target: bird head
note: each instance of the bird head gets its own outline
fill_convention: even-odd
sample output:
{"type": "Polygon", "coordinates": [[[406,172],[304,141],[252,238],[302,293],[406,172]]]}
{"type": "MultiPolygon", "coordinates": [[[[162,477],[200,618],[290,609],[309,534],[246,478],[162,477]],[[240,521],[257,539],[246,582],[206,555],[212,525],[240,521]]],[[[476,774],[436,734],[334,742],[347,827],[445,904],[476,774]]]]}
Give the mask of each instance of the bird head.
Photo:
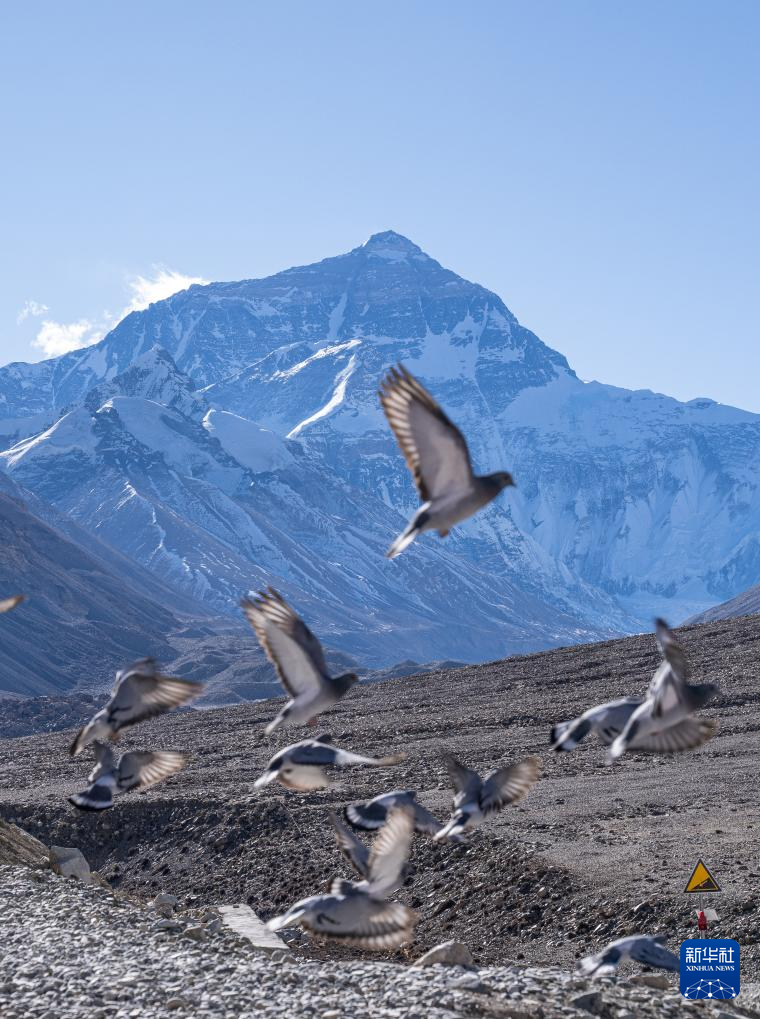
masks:
{"type": "Polygon", "coordinates": [[[489,475],[488,478],[498,489],[500,491],[508,487],[515,487],[515,483],[511,473],[504,471],[500,471],[489,475]]]}
{"type": "Polygon", "coordinates": [[[336,677],[333,681],[334,685],[340,694],[342,695],[356,683],[360,680],[357,674],[352,673],[348,673],[336,677]]]}

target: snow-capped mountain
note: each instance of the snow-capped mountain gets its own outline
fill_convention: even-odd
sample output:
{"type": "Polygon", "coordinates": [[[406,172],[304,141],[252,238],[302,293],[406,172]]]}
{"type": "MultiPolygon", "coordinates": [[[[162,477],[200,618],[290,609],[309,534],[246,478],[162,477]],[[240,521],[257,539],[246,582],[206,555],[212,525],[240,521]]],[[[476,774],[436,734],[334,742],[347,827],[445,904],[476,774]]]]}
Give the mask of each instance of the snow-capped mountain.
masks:
{"type": "Polygon", "coordinates": [[[98,345],[35,365],[8,365],[0,373],[0,435],[8,436],[0,464],[18,480],[179,589],[233,614],[241,591],[272,581],[292,597],[327,642],[380,666],[403,658],[476,660],[647,627],[655,612],[676,622],[754,583],[760,564],[760,417],[703,399],[686,404],[646,391],[633,392],[579,380],[563,358],[518,323],[499,297],[443,268],[409,240],[389,231],[342,256],[259,280],[197,286],[128,316],[98,345]],[[382,554],[417,502],[411,480],[379,407],[375,391],[385,369],[399,360],[422,379],[466,433],[479,471],[511,470],[518,485],[443,542],[428,535],[392,564],[382,554]]]}

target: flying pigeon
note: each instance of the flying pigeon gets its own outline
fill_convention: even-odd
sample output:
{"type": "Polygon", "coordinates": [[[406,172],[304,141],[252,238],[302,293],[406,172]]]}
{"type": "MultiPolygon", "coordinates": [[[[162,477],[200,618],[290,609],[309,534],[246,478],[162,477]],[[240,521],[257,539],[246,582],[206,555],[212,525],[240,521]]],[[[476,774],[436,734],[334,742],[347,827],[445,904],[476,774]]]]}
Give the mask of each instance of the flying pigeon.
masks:
{"type": "Polygon", "coordinates": [[[136,789],[144,789],[182,770],[190,758],[182,753],[137,751],[124,753],[118,761],[110,745],[95,740],[93,744],[96,758],[96,765],[88,778],[89,788],[68,798],[70,803],[81,810],[96,811],[108,809],[113,806],[114,796],[136,789]]]}
{"type": "Polygon", "coordinates": [[[24,600],[25,595],[18,595],[0,600],[0,614],[11,610],[24,600]]]}
{"type": "Polygon", "coordinates": [[[715,684],[688,684],[690,670],[684,651],[663,619],[657,619],[655,623],[657,640],[664,660],[655,673],[644,701],[634,710],[622,731],[613,741],[608,751],[607,760],[611,764],[629,749],[661,753],[673,753],[695,748],[710,739],[717,729],[717,723],[711,719],[694,719],[691,714],[703,707],[719,691],[715,684]]]}
{"type": "Polygon", "coordinates": [[[329,735],[323,734],[315,738],[304,740],[283,749],[273,756],[261,776],[255,781],[254,786],[260,788],[276,780],[289,789],[305,792],[328,787],[332,784],[328,772],[335,769],[357,765],[384,767],[402,763],[407,754],[401,753],[381,758],[372,758],[345,751],[333,745],[329,735]]]}
{"type": "Polygon", "coordinates": [[[317,716],[337,703],[359,679],[353,672],[330,678],[320,643],[303,621],[274,589],[270,588],[255,599],[242,599],[241,605],[265,653],[274,666],[281,683],[291,699],[272,722],[267,725],[265,731],[268,736],[282,725],[315,724],[317,716]]]}
{"type": "Polygon", "coordinates": [[[385,414],[398,442],[423,503],[405,529],[394,541],[387,553],[388,558],[396,558],[421,532],[435,530],[444,538],[453,526],[471,516],[495,498],[504,488],[514,485],[513,477],[505,470],[481,477],[474,475],[466,440],[427,390],[413,377],[402,364],[390,370],[381,382],[379,397],[385,414]]]}
{"type": "Polygon", "coordinates": [[[434,836],[435,841],[449,840],[478,825],[490,814],[522,800],[539,778],[543,762],[537,757],[529,757],[513,765],[492,771],[482,781],[477,773],[465,767],[451,753],[444,753],[443,757],[455,791],[452,817],[434,836]]]}
{"type": "Polygon", "coordinates": [[[570,752],[594,729],[605,744],[609,745],[622,733],[632,714],[643,702],[641,698],[621,698],[589,709],[577,718],[571,721],[559,723],[552,728],[551,735],[552,748],[558,752],[570,752]]]}
{"type": "Polygon", "coordinates": [[[680,958],[665,947],[666,937],[662,935],[655,936],[645,935],[633,935],[616,940],[607,945],[602,952],[582,959],[577,966],[577,971],[590,976],[604,976],[613,973],[624,959],[630,958],[651,967],[677,971],[680,967],[680,958]]]}
{"type": "Polygon", "coordinates": [[[109,700],[79,732],[71,747],[71,755],[77,755],[95,739],[116,741],[121,730],[186,704],[204,690],[201,683],[162,675],[156,671],[156,663],[151,659],[143,659],[124,669],[117,672],[115,685],[109,700]]]}
{"type": "Polygon", "coordinates": [[[413,812],[415,824],[415,830],[419,833],[435,836],[444,827],[438,820],[417,802],[415,790],[395,790],[394,791],[379,795],[368,801],[349,804],[344,809],[345,817],[353,827],[363,830],[371,831],[382,827],[385,823],[390,809],[399,806],[409,806],[413,812]]]}
{"type": "Polygon", "coordinates": [[[278,930],[298,924],[314,935],[362,949],[381,951],[395,948],[411,939],[417,916],[412,910],[398,902],[386,902],[386,896],[399,887],[407,860],[414,827],[413,811],[406,806],[390,810],[387,822],[376,837],[366,858],[366,877],[360,882],[335,879],[328,894],[311,896],[296,903],[284,914],[269,921],[268,928],[278,930]]]}

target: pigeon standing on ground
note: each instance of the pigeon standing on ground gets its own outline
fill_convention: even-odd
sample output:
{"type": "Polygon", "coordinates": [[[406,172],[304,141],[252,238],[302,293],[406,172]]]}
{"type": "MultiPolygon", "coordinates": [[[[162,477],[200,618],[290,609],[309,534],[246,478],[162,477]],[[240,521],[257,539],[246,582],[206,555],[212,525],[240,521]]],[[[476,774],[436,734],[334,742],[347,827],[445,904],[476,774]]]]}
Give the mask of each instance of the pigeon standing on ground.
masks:
{"type": "Polygon", "coordinates": [[[467,444],[463,436],[426,389],[401,365],[390,369],[381,384],[379,395],[383,410],[399,444],[423,503],[405,529],[394,541],[387,553],[388,558],[396,558],[421,532],[435,530],[444,538],[453,526],[471,516],[495,498],[505,488],[515,484],[509,472],[502,471],[483,476],[476,476],[473,471],[467,444]]]}
{"type": "Polygon", "coordinates": [[[323,734],[315,738],[305,740],[282,749],[272,757],[262,775],[255,781],[254,786],[260,788],[276,780],[289,789],[305,792],[329,787],[332,783],[329,772],[340,768],[361,765],[379,767],[393,766],[405,760],[406,755],[401,753],[381,758],[372,758],[345,751],[333,745],[329,735],[323,734]]]}
{"type": "Polygon", "coordinates": [[[303,621],[274,589],[270,588],[255,599],[242,599],[241,605],[263,649],[275,669],[283,687],[291,699],[264,731],[269,735],[282,725],[315,724],[317,716],[333,707],[359,679],[357,675],[349,673],[334,677],[329,675],[321,645],[303,621]]]}
{"type": "Polygon", "coordinates": [[[93,744],[97,764],[88,778],[89,788],[68,798],[70,803],[81,810],[99,811],[112,807],[115,795],[138,789],[145,789],[182,770],[190,758],[183,753],[165,752],[131,751],[126,753],[117,761],[112,748],[96,739],[93,744]]]}
{"type": "Polygon", "coordinates": [[[629,749],[661,753],[673,753],[692,749],[705,743],[717,730],[717,723],[711,719],[694,719],[691,714],[703,707],[719,691],[715,684],[688,684],[690,670],[684,651],[663,619],[656,619],[655,624],[658,643],[664,660],[655,673],[644,701],[634,710],[620,735],[615,738],[608,751],[607,762],[612,763],[629,749]]]}
{"type": "Polygon", "coordinates": [[[398,806],[407,806],[412,809],[415,823],[415,830],[419,833],[434,836],[444,827],[436,818],[417,802],[415,790],[395,790],[378,796],[370,800],[347,805],[344,810],[345,815],[350,824],[358,829],[370,831],[380,828],[385,824],[390,810],[398,806]]]}
{"type": "Polygon", "coordinates": [[[361,949],[381,951],[393,949],[410,940],[418,916],[402,903],[385,901],[385,897],[400,885],[407,860],[414,827],[414,819],[412,809],[402,807],[391,810],[385,825],[376,837],[366,860],[366,879],[360,882],[335,879],[328,894],[312,896],[296,903],[284,914],[269,921],[268,928],[276,930],[298,925],[315,935],[361,949]]]}
{"type": "Polygon", "coordinates": [[[17,595],[0,600],[0,614],[11,610],[24,600],[24,595],[17,595]]]}
{"type": "Polygon", "coordinates": [[[71,754],[76,756],[90,743],[97,739],[116,741],[121,730],[186,704],[202,692],[204,684],[175,677],[165,676],[157,672],[155,662],[151,659],[144,659],[117,673],[115,685],[110,699],[79,732],[71,747],[71,754]]]}
{"type": "Polygon", "coordinates": [[[678,971],[680,967],[680,958],[665,947],[666,937],[662,935],[655,936],[645,935],[633,935],[616,940],[607,945],[602,952],[582,959],[577,966],[578,972],[592,977],[610,975],[624,959],[630,958],[654,968],[678,971]]]}
{"type": "Polygon", "coordinates": [[[454,810],[450,819],[434,836],[436,842],[451,839],[480,824],[490,814],[522,800],[539,778],[541,774],[542,762],[539,757],[529,757],[513,765],[492,771],[482,781],[478,774],[462,765],[452,754],[446,752],[443,756],[455,791],[454,810]]]}

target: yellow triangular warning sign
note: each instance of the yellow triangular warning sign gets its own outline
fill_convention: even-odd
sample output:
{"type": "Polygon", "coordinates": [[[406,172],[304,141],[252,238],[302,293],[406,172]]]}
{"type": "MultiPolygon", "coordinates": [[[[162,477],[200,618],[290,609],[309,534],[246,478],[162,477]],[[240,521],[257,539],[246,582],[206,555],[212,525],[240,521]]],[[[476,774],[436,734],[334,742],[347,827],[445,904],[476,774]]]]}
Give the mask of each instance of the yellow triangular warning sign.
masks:
{"type": "Polygon", "coordinates": [[[719,892],[720,888],[717,882],[701,859],[700,859],[694,869],[685,889],[686,893],[719,892]]]}

